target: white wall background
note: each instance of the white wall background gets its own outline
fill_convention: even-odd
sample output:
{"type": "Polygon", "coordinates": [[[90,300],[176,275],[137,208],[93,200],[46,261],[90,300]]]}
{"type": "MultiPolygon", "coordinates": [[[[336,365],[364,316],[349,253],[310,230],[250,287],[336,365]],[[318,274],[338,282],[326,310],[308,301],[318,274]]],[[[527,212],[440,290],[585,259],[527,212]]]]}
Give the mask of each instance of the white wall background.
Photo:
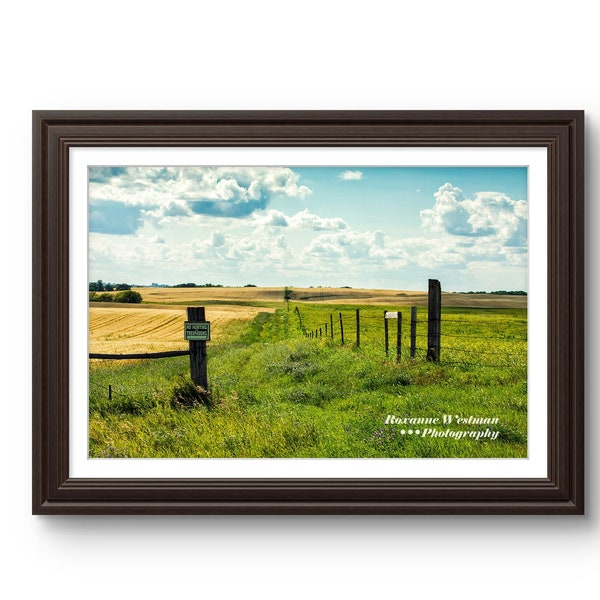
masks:
{"type": "Polygon", "coordinates": [[[1,22],[2,184],[2,362],[0,459],[2,463],[1,522],[3,589],[16,598],[41,593],[48,598],[176,598],[184,596],[299,598],[309,593],[317,597],[396,597],[410,592],[426,598],[561,596],[579,597],[590,583],[594,589],[600,551],[598,441],[598,317],[588,313],[587,374],[587,517],[240,517],[116,518],[34,517],[30,515],[30,449],[31,109],[585,109],[587,113],[587,301],[598,291],[598,151],[599,117],[597,21],[583,0],[533,2],[427,1],[416,2],[348,1],[159,2],[23,1],[4,4],[1,22]]]}

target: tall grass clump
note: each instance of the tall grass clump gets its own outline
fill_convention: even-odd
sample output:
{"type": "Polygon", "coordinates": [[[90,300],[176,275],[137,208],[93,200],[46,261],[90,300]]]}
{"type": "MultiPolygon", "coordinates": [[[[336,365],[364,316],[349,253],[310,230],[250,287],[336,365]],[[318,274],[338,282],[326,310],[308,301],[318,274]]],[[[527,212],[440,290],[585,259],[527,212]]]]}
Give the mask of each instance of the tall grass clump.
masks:
{"type": "Polygon", "coordinates": [[[171,407],[178,409],[189,409],[203,407],[211,409],[215,406],[215,400],[211,391],[197,385],[189,379],[182,378],[174,387],[171,399],[171,407]]]}

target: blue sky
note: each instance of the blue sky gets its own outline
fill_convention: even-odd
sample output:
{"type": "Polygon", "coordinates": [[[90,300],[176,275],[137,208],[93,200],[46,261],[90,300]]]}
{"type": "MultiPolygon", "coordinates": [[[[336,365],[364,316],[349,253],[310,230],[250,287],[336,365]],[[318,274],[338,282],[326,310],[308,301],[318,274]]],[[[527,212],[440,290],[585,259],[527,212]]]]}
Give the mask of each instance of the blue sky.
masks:
{"type": "Polygon", "coordinates": [[[195,282],[227,285],[294,286],[342,286],[415,290],[426,289],[428,278],[439,278],[445,291],[527,289],[527,168],[521,167],[358,167],[89,167],[89,279],[140,284],[195,282]]]}

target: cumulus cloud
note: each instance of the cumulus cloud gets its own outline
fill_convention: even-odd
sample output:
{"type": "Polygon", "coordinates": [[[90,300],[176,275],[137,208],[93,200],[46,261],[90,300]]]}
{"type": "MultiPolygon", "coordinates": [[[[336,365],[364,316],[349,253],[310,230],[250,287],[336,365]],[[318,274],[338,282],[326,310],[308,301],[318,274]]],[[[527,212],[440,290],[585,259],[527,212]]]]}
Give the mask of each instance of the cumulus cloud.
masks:
{"type": "Polygon", "coordinates": [[[360,171],[356,170],[357,171],[346,170],[338,175],[338,178],[342,180],[358,180],[362,179],[363,175],[364,174],[360,171]]]}
{"type": "Polygon", "coordinates": [[[408,253],[403,249],[400,241],[392,239],[379,230],[360,232],[351,230],[342,232],[322,234],[313,240],[305,249],[303,254],[306,260],[317,259],[338,259],[338,264],[348,264],[354,261],[358,261],[388,268],[397,267],[406,265],[409,259],[408,253]]]}
{"type": "Polygon", "coordinates": [[[495,240],[504,245],[511,246],[524,246],[527,240],[527,223],[528,209],[527,202],[523,200],[514,200],[502,193],[485,191],[475,193],[473,198],[466,198],[461,189],[447,182],[434,194],[435,202],[433,208],[420,211],[423,226],[433,232],[441,232],[457,236],[474,237],[483,237],[495,240]]]}
{"type": "Polygon", "coordinates": [[[285,227],[289,226],[288,218],[282,211],[272,209],[265,212],[264,214],[258,215],[255,218],[256,223],[262,226],[285,227]]]}
{"type": "Polygon", "coordinates": [[[192,257],[198,259],[217,258],[221,258],[227,255],[230,239],[220,231],[213,231],[209,237],[201,240],[193,240],[190,245],[192,257]]]}
{"type": "Polygon", "coordinates": [[[141,281],[132,275],[149,266],[160,265],[170,269],[174,265],[183,264],[176,252],[163,238],[138,236],[133,239],[111,235],[95,234],[93,242],[89,249],[89,260],[90,268],[102,271],[101,265],[111,265],[110,271],[128,270],[130,274],[127,280],[133,283],[141,281]]]}
{"type": "Polygon", "coordinates": [[[209,263],[212,269],[221,269],[220,265],[230,269],[233,265],[241,273],[283,264],[284,258],[291,260],[290,252],[284,235],[275,236],[269,235],[265,232],[256,231],[249,235],[231,234],[226,234],[216,230],[208,238],[195,240],[188,244],[189,254],[187,258],[188,264],[193,265],[197,261],[209,263]]]}
{"type": "Polygon", "coordinates": [[[332,217],[326,218],[318,216],[309,212],[307,208],[288,218],[288,220],[291,227],[304,228],[311,229],[315,231],[326,230],[342,230],[347,228],[347,223],[342,219],[338,217],[332,217]]]}
{"type": "Polygon", "coordinates": [[[150,216],[158,219],[196,214],[230,217],[244,217],[267,207],[274,196],[302,199],[313,192],[310,188],[299,183],[299,176],[291,169],[284,167],[92,167],[89,171],[89,191],[90,205],[95,206],[108,202],[145,209],[150,216]]]}
{"type": "Polygon", "coordinates": [[[290,227],[296,229],[307,229],[315,231],[319,231],[342,230],[348,227],[347,223],[341,218],[337,217],[321,217],[312,213],[305,209],[291,216],[277,210],[271,209],[262,214],[258,215],[254,218],[258,224],[264,226],[290,227]]]}

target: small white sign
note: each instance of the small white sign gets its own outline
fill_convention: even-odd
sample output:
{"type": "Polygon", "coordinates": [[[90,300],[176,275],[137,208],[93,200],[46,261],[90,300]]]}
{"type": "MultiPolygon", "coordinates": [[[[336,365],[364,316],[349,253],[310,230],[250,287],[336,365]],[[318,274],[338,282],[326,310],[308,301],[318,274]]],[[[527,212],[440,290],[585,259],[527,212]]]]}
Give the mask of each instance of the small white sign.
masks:
{"type": "Polygon", "coordinates": [[[203,341],[210,341],[210,322],[189,322],[187,320],[184,324],[184,340],[203,341]]]}
{"type": "Polygon", "coordinates": [[[399,314],[396,310],[396,312],[385,312],[385,318],[388,319],[397,319],[399,314]]]}

